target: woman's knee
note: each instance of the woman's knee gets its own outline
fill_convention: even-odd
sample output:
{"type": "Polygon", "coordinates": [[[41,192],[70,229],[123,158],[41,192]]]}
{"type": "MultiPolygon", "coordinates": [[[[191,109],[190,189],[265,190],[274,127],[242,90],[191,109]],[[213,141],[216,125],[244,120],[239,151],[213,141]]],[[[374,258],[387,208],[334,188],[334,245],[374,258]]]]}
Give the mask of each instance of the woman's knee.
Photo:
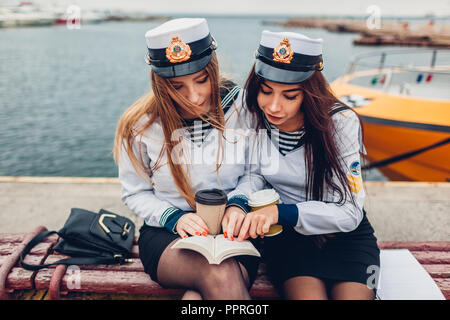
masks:
{"type": "Polygon", "coordinates": [[[236,299],[240,300],[245,299],[249,299],[250,297],[239,267],[238,262],[233,259],[227,259],[219,265],[211,265],[207,270],[203,270],[203,276],[199,284],[199,290],[206,299],[236,299]]]}
{"type": "Polygon", "coordinates": [[[231,284],[235,281],[241,281],[243,280],[241,271],[239,267],[238,262],[233,259],[226,259],[220,265],[211,264],[208,269],[207,274],[205,278],[209,281],[216,284],[220,284],[222,286],[226,286],[231,284]]]}

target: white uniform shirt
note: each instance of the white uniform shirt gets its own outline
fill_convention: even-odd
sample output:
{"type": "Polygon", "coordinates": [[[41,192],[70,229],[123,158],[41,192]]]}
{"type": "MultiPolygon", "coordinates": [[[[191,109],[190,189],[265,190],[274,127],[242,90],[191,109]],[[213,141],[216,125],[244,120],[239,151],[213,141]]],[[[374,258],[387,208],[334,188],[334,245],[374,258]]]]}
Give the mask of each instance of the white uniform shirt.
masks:
{"type": "MultiPolygon", "coordinates": [[[[345,110],[337,113],[332,116],[336,129],[335,140],[342,159],[342,163],[354,196],[355,203],[352,202],[349,196],[343,205],[338,204],[339,194],[333,194],[329,189],[324,201],[306,201],[306,176],[305,147],[303,146],[292,151],[283,156],[267,135],[264,130],[258,134],[257,138],[253,139],[250,163],[246,168],[247,172],[240,180],[238,188],[239,192],[249,197],[251,193],[267,187],[273,187],[280,196],[280,202],[284,204],[295,204],[298,211],[298,218],[294,229],[301,234],[309,235],[351,231],[357,228],[363,217],[363,207],[365,195],[362,183],[360,164],[360,151],[364,152],[361,129],[358,117],[352,110],[345,110]],[[262,177],[271,185],[264,185],[262,177]]],[[[339,187],[338,179],[333,179],[339,187]]]]}

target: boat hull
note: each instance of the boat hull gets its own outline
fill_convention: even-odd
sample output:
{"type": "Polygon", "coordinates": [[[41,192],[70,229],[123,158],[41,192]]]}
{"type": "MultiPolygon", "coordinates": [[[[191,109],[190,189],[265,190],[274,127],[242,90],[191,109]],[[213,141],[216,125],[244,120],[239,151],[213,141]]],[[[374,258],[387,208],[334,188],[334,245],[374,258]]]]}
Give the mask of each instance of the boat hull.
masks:
{"type": "MultiPolygon", "coordinates": [[[[433,145],[450,137],[450,102],[442,100],[432,100],[399,95],[392,95],[368,88],[347,83],[348,78],[344,77],[333,82],[331,86],[336,96],[346,102],[347,97],[358,95],[360,105],[351,105],[360,117],[363,125],[363,136],[367,153],[366,158],[372,163],[424,148],[433,145]]],[[[447,143],[413,156],[385,166],[377,167],[389,180],[411,181],[450,181],[450,144],[447,143]]]]}
{"type": "MultiPolygon", "coordinates": [[[[365,144],[367,151],[367,158],[371,163],[382,160],[401,154],[429,146],[448,138],[449,134],[447,133],[403,127],[399,124],[390,122],[386,123],[381,119],[375,119],[362,116],[365,144]]],[[[450,181],[450,144],[446,144],[421,153],[408,159],[402,160],[387,166],[383,166],[378,168],[383,174],[391,180],[412,181],[450,181]]]]}

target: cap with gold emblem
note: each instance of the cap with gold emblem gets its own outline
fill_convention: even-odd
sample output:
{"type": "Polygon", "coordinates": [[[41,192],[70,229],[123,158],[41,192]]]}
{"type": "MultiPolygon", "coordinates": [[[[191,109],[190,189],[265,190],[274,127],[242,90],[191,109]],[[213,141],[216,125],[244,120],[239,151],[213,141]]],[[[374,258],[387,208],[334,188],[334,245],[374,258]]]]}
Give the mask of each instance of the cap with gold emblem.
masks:
{"type": "Polygon", "coordinates": [[[153,71],[160,76],[165,78],[176,77],[195,73],[205,68],[211,60],[213,51],[217,48],[216,43],[210,33],[206,20],[202,18],[181,18],[168,21],[157,27],[148,31],[145,35],[148,51],[146,58],[146,62],[151,66],[153,71]]]}
{"type": "Polygon", "coordinates": [[[262,32],[260,44],[258,49],[255,54],[256,58],[255,69],[256,74],[268,80],[281,83],[300,83],[310,78],[316,70],[323,70],[322,47],[322,39],[312,39],[298,33],[288,32],[272,32],[267,30],[262,32]]]}

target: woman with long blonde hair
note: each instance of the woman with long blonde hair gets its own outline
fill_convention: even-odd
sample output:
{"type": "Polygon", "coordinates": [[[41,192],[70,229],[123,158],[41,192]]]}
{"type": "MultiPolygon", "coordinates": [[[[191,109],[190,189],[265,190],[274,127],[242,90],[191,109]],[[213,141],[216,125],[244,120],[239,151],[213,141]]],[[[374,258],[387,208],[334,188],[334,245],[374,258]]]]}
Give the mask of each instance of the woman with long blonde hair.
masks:
{"type": "Polygon", "coordinates": [[[244,174],[246,148],[239,130],[245,127],[245,117],[238,102],[242,100],[239,88],[233,82],[224,80],[219,75],[215,39],[210,35],[206,19],[174,19],[148,31],[146,37],[148,51],[147,62],[151,67],[151,77],[152,91],[141,98],[128,108],[119,121],[115,138],[114,157],[119,169],[119,178],[122,185],[122,199],[129,208],[144,219],[139,238],[139,252],[145,270],[153,280],[165,287],[187,288],[184,298],[223,299],[250,299],[248,290],[256,276],[258,258],[242,256],[225,260],[219,265],[209,264],[206,259],[195,251],[175,249],[169,249],[179,238],[195,235],[206,236],[209,232],[206,224],[195,212],[195,192],[204,189],[218,188],[226,192],[228,201],[224,219],[226,228],[239,229],[234,226],[243,221],[247,208],[246,198],[235,191],[240,176],[244,174]]]}

